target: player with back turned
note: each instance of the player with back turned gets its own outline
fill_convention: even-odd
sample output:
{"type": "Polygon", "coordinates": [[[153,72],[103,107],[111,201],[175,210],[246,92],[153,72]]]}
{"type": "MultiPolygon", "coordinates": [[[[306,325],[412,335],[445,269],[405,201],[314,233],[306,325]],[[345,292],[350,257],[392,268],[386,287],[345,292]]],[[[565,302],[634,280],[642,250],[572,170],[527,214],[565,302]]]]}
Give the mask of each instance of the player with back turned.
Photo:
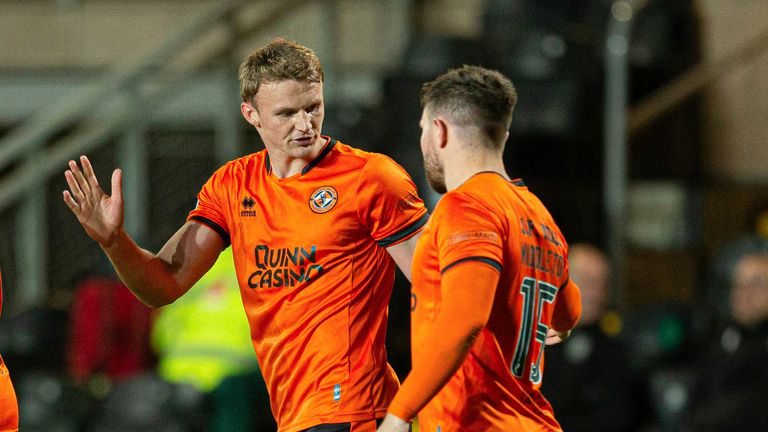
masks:
{"type": "Polygon", "coordinates": [[[578,320],[581,308],[579,288],[568,279],[567,243],[544,205],[518,180],[510,180],[501,159],[517,95],[512,83],[500,73],[470,65],[442,75],[422,88],[421,146],[428,180],[436,191],[444,194],[419,240],[414,256],[412,286],[412,370],[396,396],[379,431],[408,431],[409,423],[418,413],[420,431],[560,431],[550,405],[539,391],[544,371],[544,345],[565,339],[578,320]]]}
{"type": "Polygon", "coordinates": [[[87,157],[81,157],[82,169],[72,160],[65,175],[70,188],[63,197],[87,232],[106,252],[124,283],[145,303],[154,307],[166,305],[182,295],[212,266],[220,252],[231,243],[237,276],[255,350],[270,396],[272,410],[281,432],[312,431],[374,431],[398,387],[398,379],[387,362],[384,344],[388,304],[393,284],[395,263],[410,279],[410,264],[416,237],[429,217],[408,174],[388,157],[358,150],[320,133],[324,112],[322,67],[312,50],[285,39],[276,39],[250,55],[240,67],[242,117],[258,131],[266,149],[229,162],[215,172],[198,193],[198,204],[179,231],[155,254],[139,248],[123,229],[123,212],[120,170],[113,172],[111,197],[102,193],[87,157]]]}

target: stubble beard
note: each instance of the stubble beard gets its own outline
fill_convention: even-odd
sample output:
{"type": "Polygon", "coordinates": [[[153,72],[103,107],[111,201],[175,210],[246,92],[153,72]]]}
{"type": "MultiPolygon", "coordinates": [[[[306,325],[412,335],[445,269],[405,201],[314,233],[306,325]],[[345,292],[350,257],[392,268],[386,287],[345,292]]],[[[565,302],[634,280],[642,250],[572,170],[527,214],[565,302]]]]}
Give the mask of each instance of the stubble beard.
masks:
{"type": "Polygon", "coordinates": [[[440,163],[436,155],[430,152],[424,155],[424,164],[426,176],[430,187],[436,192],[440,194],[445,194],[447,191],[445,180],[444,168],[440,163]]]}

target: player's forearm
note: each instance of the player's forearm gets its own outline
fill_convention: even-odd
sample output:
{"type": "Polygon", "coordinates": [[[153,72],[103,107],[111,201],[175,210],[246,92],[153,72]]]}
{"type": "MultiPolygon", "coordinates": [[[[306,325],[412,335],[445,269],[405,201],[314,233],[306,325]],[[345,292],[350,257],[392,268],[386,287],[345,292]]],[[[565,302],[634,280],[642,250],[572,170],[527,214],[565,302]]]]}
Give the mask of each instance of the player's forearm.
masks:
{"type": "MultiPolygon", "coordinates": [[[[456,372],[464,361],[482,326],[477,324],[471,328],[463,328],[458,331],[451,331],[447,337],[433,337],[429,345],[422,348],[423,352],[430,353],[430,359],[421,361],[415,364],[390,406],[389,412],[406,421],[412,420],[421,409],[434,397],[456,372]]],[[[436,324],[436,328],[448,328],[452,325],[456,328],[455,319],[452,323],[446,322],[441,325],[436,324]]]]}
{"type": "Polygon", "coordinates": [[[433,333],[418,351],[422,353],[428,353],[429,357],[414,355],[413,368],[394,400],[389,411],[393,414],[405,420],[410,420],[431,400],[450,379],[461,366],[479,334],[488,322],[499,277],[499,272],[487,264],[476,261],[468,261],[452,268],[444,274],[440,284],[443,293],[442,306],[440,311],[431,327],[433,333]]]}
{"type": "Polygon", "coordinates": [[[167,263],[150,252],[139,247],[127,233],[121,229],[117,234],[113,242],[108,246],[101,246],[112,263],[118,275],[122,281],[134,294],[138,299],[148,306],[153,307],[159,307],[171,303],[184,292],[178,286],[170,271],[167,263]]]}
{"type": "Polygon", "coordinates": [[[580,288],[570,279],[557,295],[557,300],[553,314],[552,324],[552,328],[561,332],[566,332],[574,328],[580,318],[582,310],[580,288]]]}

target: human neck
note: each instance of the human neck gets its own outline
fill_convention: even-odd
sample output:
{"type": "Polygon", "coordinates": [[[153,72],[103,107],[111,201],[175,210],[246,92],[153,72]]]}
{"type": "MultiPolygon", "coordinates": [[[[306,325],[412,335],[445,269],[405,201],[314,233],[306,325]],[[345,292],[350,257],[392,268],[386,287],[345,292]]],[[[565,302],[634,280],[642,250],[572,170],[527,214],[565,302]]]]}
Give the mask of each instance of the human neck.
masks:
{"type": "Polygon", "coordinates": [[[316,158],[324,146],[327,141],[321,137],[318,137],[314,144],[298,154],[291,154],[279,148],[270,148],[271,146],[266,145],[269,156],[270,167],[273,174],[278,178],[287,178],[298,174],[302,172],[306,165],[316,158]]]}
{"type": "Polygon", "coordinates": [[[455,189],[461,185],[473,176],[481,172],[495,172],[508,179],[510,179],[505,169],[501,155],[492,150],[487,150],[481,146],[463,146],[448,154],[444,162],[445,178],[446,187],[448,191],[455,189]]]}

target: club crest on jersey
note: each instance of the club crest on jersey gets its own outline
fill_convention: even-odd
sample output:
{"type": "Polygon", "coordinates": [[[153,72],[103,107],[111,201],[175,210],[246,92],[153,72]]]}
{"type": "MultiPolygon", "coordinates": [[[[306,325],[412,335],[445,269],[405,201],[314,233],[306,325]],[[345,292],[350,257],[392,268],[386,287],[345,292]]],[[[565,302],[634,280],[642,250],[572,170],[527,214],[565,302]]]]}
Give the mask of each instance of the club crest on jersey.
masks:
{"type": "Polygon", "coordinates": [[[316,213],[321,214],[328,212],[336,205],[338,198],[338,194],[335,188],[328,186],[324,186],[315,190],[311,195],[308,202],[311,210],[316,213]]]}

